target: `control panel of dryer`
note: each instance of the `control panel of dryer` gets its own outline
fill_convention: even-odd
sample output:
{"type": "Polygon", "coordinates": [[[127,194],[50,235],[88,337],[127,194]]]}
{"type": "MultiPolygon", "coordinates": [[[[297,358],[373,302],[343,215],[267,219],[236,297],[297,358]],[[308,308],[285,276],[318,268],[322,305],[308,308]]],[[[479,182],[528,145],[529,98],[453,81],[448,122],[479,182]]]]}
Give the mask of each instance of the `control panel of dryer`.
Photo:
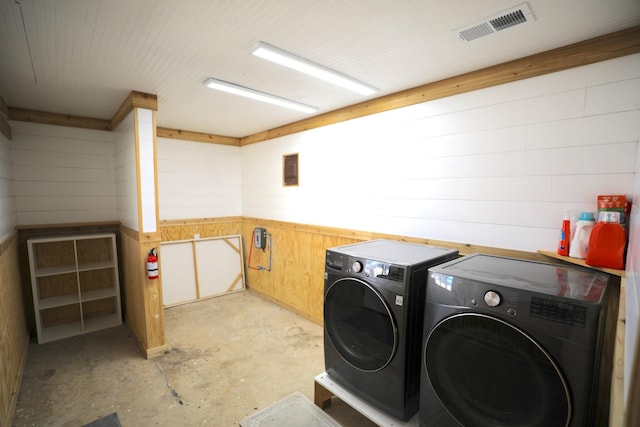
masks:
{"type": "Polygon", "coordinates": [[[351,273],[360,274],[368,278],[378,278],[400,282],[404,281],[405,269],[406,268],[389,263],[374,260],[364,259],[354,257],[335,253],[328,251],[326,255],[326,267],[329,269],[351,273]]]}

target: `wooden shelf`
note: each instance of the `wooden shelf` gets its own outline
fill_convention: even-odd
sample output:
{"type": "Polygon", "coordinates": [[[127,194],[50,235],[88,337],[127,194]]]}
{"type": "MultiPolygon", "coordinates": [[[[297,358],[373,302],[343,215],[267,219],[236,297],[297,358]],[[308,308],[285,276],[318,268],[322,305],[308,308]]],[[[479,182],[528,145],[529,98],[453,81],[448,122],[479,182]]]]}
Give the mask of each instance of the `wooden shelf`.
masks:
{"type": "Polygon", "coordinates": [[[626,277],[626,273],[625,270],[614,269],[601,267],[596,267],[588,265],[583,259],[574,258],[557,254],[556,252],[543,250],[536,251],[540,254],[559,260],[576,265],[577,265],[600,271],[617,276],[622,277],[626,277]]]}

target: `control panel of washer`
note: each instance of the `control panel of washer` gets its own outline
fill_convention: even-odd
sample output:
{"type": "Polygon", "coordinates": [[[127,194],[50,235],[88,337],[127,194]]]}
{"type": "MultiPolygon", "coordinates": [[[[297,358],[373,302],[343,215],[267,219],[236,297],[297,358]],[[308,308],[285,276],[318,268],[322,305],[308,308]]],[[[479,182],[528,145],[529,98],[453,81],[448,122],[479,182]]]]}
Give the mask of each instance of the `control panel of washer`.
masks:
{"type": "Polygon", "coordinates": [[[518,292],[507,288],[492,286],[486,283],[473,281],[468,281],[466,299],[467,305],[471,307],[481,308],[506,314],[512,317],[518,316],[518,305],[520,298],[518,292]]]}

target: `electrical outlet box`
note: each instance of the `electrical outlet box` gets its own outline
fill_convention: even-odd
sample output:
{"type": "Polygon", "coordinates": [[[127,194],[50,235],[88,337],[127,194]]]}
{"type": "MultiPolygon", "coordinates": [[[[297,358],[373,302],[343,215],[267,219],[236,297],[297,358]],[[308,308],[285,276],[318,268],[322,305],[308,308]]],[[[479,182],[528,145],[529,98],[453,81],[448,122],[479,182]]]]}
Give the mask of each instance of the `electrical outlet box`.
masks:
{"type": "Polygon", "coordinates": [[[266,241],[267,233],[265,228],[261,228],[259,227],[254,229],[254,247],[258,249],[265,249],[266,247],[266,241]]]}

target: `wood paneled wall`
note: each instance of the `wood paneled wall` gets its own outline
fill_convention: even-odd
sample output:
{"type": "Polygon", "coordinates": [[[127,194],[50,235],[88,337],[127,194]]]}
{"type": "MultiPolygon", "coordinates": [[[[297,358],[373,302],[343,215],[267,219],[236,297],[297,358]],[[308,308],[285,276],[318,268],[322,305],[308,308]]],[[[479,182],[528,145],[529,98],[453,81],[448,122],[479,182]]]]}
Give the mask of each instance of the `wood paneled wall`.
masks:
{"type": "MultiPolygon", "coordinates": [[[[242,217],[223,217],[219,218],[209,218],[171,221],[161,221],[160,230],[163,242],[195,239],[193,238],[197,233],[200,238],[217,237],[229,235],[236,235],[241,234],[241,229],[242,217]]],[[[243,245],[247,244],[246,240],[243,245]]]]}
{"type": "MultiPolygon", "coordinates": [[[[197,234],[202,238],[239,234],[242,235],[246,283],[248,288],[275,303],[291,310],[317,323],[322,324],[324,258],[325,248],[357,242],[368,238],[366,234],[357,236],[327,228],[313,227],[276,221],[261,220],[256,218],[247,219],[242,217],[210,218],[175,221],[161,221],[162,242],[191,239],[197,234]],[[259,266],[267,267],[269,263],[269,251],[251,248],[254,227],[265,227],[273,240],[271,271],[253,269],[259,266]]],[[[160,258],[160,273],[162,276],[162,258],[160,258]]]]}
{"type": "Polygon", "coordinates": [[[164,315],[162,301],[162,286],[161,277],[155,280],[148,280],[146,274],[146,261],[148,252],[154,247],[160,252],[160,233],[141,233],[121,225],[122,253],[122,267],[125,285],[124,290],[125,312],[126,321],[146,358],[153,358],[167,351],[168,347],[165,337],[164,315]]]}
{"type": "Polygon", "coordinates": [[[318,324],[323,324],[323,314],[324,264],[326,248],[354,243],[368,238],[364,236],[351,236],[328,229],[323,230],[318,228],[258,219],[247,219],[243,224],[243,237],[248,246],[252,244],[252,234],[255,227],[263,227],[267,229],[268,237],[267,241],[271,243],[271,270],[257,270],[251,267],[269,267],[269,248],[264,251],[248,247],[244,251],[247,256],[251,252],[251,263],[247,265],[247,286],[252,290],[318,324]]]}
{"type": "MultiPolygon", "coordinates": [[[[268,250],[264,251],[253,249],[251,263],[247,271],[247,286],[271,300],[319,324],[323,322],[324,267],[326,249],[338,246],[376,239],[390,239],[456,249],[462,254],[480,252],[511,256],[528,259],[544,260],[541,255],[534,253],[471,245],[449,242],[378,233],[282,222],[252,218],[244,218],[242,232],[246,245],[251,245],[253,228],[258,227],[265,227],[272,238],[272,266],[270,271],[251,269],[257,265],[268,266],[268,250]]],[[[250,247],[246,246],[244,251],[246,258],[250,251],[250,247]]]]}
{"type": "MultiPolygon", "coordinates": [[[[211,219],[195,219],[176,221],[163,221],[160,228],[163,242],[192,239],[196,233],[202,238],[241,234],[243,239],[243,249],[245,260],[245,273],[247,288],[269,300],[291,310],[308,319],[319,324],[323,322],[324,267],[325,253],[327,248],[369,240],[383,238],[457,249],[462,255],[480,251],[483,252],[529,259],[546,260],[543,256],[535,253],[461,244],[402,236],[292,223],[255,218],[237,217],[226,217],[211,219]],[[255,227],[266,227],[272,244],[270,261],[270,251],[252,248],[252,234],[255,227]],[[271,262],[271,270],[267,270],[271,262]]],[[[160,256],[160,274],[163,261],[160,256]]]]}
{"type": "Polygon", "coordinates": [[[0,244],[0,426],[10,426],[14,414],[23,371],[27,356],[29,341],[29,335],[26,328],[23,298],[21,289],[18,256],[18,242],[16,232],[7,236],[0,244]]]}

